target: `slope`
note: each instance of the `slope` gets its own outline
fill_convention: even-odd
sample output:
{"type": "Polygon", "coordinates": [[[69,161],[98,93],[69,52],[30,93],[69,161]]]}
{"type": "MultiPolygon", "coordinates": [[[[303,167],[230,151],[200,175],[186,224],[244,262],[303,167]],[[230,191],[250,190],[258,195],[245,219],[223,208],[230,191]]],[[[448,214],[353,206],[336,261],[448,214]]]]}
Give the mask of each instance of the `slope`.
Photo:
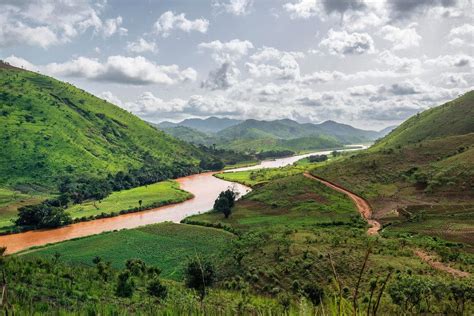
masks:
{"type": "Polygon", "coordinates": [[[374,145],[367,151],[351,155],[323,167],[313,170],[313,174],[327,179],[351,190],[368,199],[374,209],[375,217],[381,219],[382,224],[392,225],[389,230],[404,232],[421,232],[455,241],[463,242],[474,248],[474,219],[473,215],[474,203],[474,92],[470,91],[457,99],[440,106],[431,109],[412,117],[374,145]]]}
{"type": "Polygon", "coordinates": [[[173,138],[155,129],[134,115],[71,85],[46,76],[12,67],[0,67],[0,121],[3,149],[0,154],[0,186],[17,186],[22,185],[52,188],[63,175],[104,177],[108,174],[142,167],[145,163],[162,165],[166,170],[180,169],[184,172],[190,172],[203,154],[193,146],[173,138]]]}

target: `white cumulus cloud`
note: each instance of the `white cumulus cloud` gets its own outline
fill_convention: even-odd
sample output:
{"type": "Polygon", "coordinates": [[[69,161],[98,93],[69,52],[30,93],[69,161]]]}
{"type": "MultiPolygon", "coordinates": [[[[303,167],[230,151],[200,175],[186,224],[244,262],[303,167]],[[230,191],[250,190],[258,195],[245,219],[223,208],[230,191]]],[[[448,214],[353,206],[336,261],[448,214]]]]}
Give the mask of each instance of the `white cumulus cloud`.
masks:
{"type": "Polygon", "coordinates": [[[375,51],[374,42],[371,36],[367,33],[356,33],[358,32],[349,33],[345,31],[337,31],[330,29],[326,38],[321,41],[319,45],[323,48],[327,49],[330,54],[335,55],[343,56],[348,55],[358,55],[368,53],[374,53],[375,51]]]}
{"type": "Polygon", "coordinates": [[[154,25],[154,29],[155,33],[160,34],[164,37],[168,37],[173,30],[180,30],[188,33],[192,31],[196,31],[202,33],[206,33],[208,29],[209,25],[209,21],[206,19],[199,19],[191,20],[187,19],[185,13],[176,14],[171,11],[167,11],[160,16],[154,25]]]}

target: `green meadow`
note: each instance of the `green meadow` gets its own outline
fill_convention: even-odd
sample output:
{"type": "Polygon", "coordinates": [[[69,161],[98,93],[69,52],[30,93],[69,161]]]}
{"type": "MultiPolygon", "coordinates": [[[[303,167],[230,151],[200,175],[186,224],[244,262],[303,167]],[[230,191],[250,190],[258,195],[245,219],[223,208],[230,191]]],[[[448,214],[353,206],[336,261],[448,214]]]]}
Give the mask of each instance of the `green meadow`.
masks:
{"type": "Polygon", "coordinates": [[[105,213],[119,212],[122,210],[128,210],[140,207],[139,201],[141,200],[143,209],[151,208],[169,204],[181,202],[192,197],[192,194],[180,189],[178,182],[169,180],[131,189],[114,192],[100,201],[89,201],[69,207],[66,211],[70,213],[73,218],[77,218],[93,216],[105,213]]]}

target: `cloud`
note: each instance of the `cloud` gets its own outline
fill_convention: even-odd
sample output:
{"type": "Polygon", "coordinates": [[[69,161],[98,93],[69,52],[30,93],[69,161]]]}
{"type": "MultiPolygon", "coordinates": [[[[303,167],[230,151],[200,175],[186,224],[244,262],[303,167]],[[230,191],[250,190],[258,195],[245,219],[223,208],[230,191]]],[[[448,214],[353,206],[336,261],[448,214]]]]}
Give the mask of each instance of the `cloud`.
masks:
{"type": "Polygon", "coordinates": [[[92,28],[96,34],[101,34],[105,37],[109,37],[115,34],[125,34],[127,30],[121,26],[123,21],[120,16],[114,19],[110,19],[103,21],[100,17],[104,6],[88,0],[66,1],[37,0],[35,1],[5,1],[0,4],[0,47],[9,47],[23,45],[36,46],[44,48],[69,42],[79,34],[81,34],[92,28]]]}
{"type": "Polygon", "coordinates": [[[142,93],[135,102],[128,102],[124,103],[123,107],[132,112],[143,117],[152,117],[156,115],[161,115],[165,113],[171,113],[182,112],[186,104],[186,101],[178,98],[173,99],[166,101],[158,97],[154,96],[152,92],[146,92],[142,93]]]}
{"type": "Polygon", "coordinates": [[[458,1],[454,0],[392,0],[388,0],[388,5],[391,11],[391,15],[393,19],[405,19],[413,15],[423,13],[430,9],[439,7],[446,8],[455,7],[458,1]]]}
{"type": "Polygon", "coordinates": [[[12,55],[4,59],[4,61],[16,67],[21,68],[22,68],[33,71],[38,71],[38,68],[34,65],[28,61],[22,58],[18,57],[14,55],[12,55]]]}
{"type": "Polygon", "coordinates": [[[246,63],[247,69],[251,76],[258,78],[265,77],[273,78],[283,80],[296,80],[300,78],[300,68],[297,59],[306,56],[301,52],[295,52],[281,51],[272,47],[263,47],[250,57],[251,62],[246,63]]]}
{"type": "Polygon", "coordinates": [[[286,11],[290,13],[290,18],[301,18],[306,19],[310,17],[318,15],[321,16],[321,13],[331,14],[334,13],[340,14],[342,16],[347,11],[356,11],[365,9],[366,5],[365,5],[364,1],[358,0],[325,0],[321,1],[315,0],[298,0],[300,1],[286,3],[282,6],[286,11]]]}
{"type": "Polygon", "coordinates": [[[435,58],[427,59],[423,62],[428,66],[435,67],[470,67],[474,66],[474,58],[468,55],[462,54],[458,54],[456,55],[445,55],[439,56],[435,58]]]}
{"type": "Polygon", "coordinates": [[[210,72],[207,79],[201,83],[201,88],[206,88],[212,90],[225,90],[238,82],[238,77],[240,72],[236,66],[231,62],[224,62],[220,67],[210,72]]]}
{"type": "Polygon", "coordinates": [[[126,50],[129,52],[134,53],[141,54],[139,53],[149,52],[154,53],[158,52],[158,49],[156,43],[152,41],[149,42],[142,38],[139,38],[137,41],[133,42],[127,42],[126,50]]]}
{"type": "Polygon", "coordinates": [[[378,54],[376,61],[379,63],[389,66],[393,70],[397,72],[409,73],[414,74],[419,74],[422,70],[422,63],[419,59],[413,58],[404,57],[400,57],[387,50],[385,50],[378,54]]]}
{"type": "Polygon", "coordinates": [[[123,20],[121,16],[116,17],[118,18],[112,19],[107,19],[101,26],[97,28],[98,30],[102,35],[104,38],[110,37],[115,34],[124,35],[128,34],[128,30],[125,28],[121,27],[123,20]]]}
{"type": "Polygon", "coordinates": [[[406,95],[417,94],[421,93],[423,89],[422,88],[419,82],[409,81],[403,81],[405,82],[395,83],[389,86],[387,90],[388,92],[394,95],[406,95]]]}
{"type": "MultiPolygon", "coordinates": [[[[176,65],[158,65],[151,61],[141,56],[133,57],[117,56],[110,56],[103,62],[98,60],[85,57],[79,57],[63,63],[52,63],[44,65],[36,66],[29,64],[32,67],[48,74],[67,77],[73,77],[84,78],[97,81],[136,85],[163,84],[168,85],[197,80],[197,72],[191,68],[181,69],[176,65]]],[[[27,61],[11,55],[8,60],[26,65],[27,61]]]]}
{"type": "Polygon", "coordinates": [[[466,23],[458,27],[452,28],[448,35],[449,40],[450,38],[449,44],[453,46],[460,47],[472,47],[474,46],[473,42],[474,34],[474,25],[466,23]]]}
{"type": "Polygon", "coordinates": [[[374,53],[375,51],[373,38],[367,33],[349,33],[345,31],[335,31],[331,28],[328,33],[327,37],[320,42],[319,46],[328,50],[330,54],[335,55],[343,56],[348,55],[358,55],[368,53],[374,53]]]}
{"type": "Polygon", "coordinates": [[[223,9],[225,12],[238,16],[248,15],[253,6],[253,0],[227,0],[226,2],[222,1],[217,1],[213,3],[213,7],[217,8],[218,9],[223,9]]]}
{"type": "Polygon", "coordinates": [[[227,42],[222,42],[219,40],[214,41],[205,43],[200,43],[197,48],[201,51],[211,51],[211,56],[216,62],[221,63],[225,63],[231,61],[236,61],[240,59],[244,56],[248,54],[250,50],[254,48],[253,44],[249,41],[245,40],[234,39],[227,42]]]}
{"type": "Polygon", "coordinates": [[[185,13],[176,14],[171,11],[167,11],[160,16],[154,25],[154,32],[164,37],[168,37],[173,30],[180,30],[189,33],[192,31],[196,31],[202,33],[206,33],[208,29],[209,25],[209,21],[206,19],[202,19],[188,20],[185,15],[185,13]]]}
{"type": "Polygon", "coordinates": [[[55,33],[47,27],[43,26],[34,27],[30,27],[20,22],[17,22],[10,25],[2,25],[0,28],[0,47],[7,47],[14,46],[20,44],[32,46],[38,46],[44,48],[54,45],[58,44],[60,41],[55,33]]]}
{"type": "Polygon", "coordinates": [[[421,36],[416,32],[417,23],[410,23],[406,28],[402,29],[395,26],[389,25],[384,26],[378,33],[383,38],[388,41],[392,42],[394,50],[400,50],[407,49],[413,47],[418,47],[421,39],[421,36]]]}
{"type": "Polygon", "coordinates": [[[116,96],[110,91],[104,91],[97,96],[109,102],[118,106],[123,107],[123,102],[116,96]]]}

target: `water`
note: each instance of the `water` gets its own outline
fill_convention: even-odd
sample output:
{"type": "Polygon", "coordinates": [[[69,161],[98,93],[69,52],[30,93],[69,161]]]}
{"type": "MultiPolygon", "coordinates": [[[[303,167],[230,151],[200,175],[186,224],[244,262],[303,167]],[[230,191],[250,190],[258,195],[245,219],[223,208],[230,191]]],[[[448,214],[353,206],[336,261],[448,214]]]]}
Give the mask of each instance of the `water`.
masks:
{"type": "MultiPolygon", "coordinates": [[[[109,218],[99,219],[87,222],[82,222],[55,229],[39,230],[30,231],[22,233],[0,236],[0,245],[7,247],[6,253],[10,254],[33,247],[101,233],[107,231],[126,229],[167,221],[179,222],[188,216],[201,213],[212,209],[215,199],[221,191],[232,188],[242,196],[251,190],[243,185],[227,181],[214,177],[215,172],[209,172],[189,176],[177,179],[182,189],[193,194],[193,198],[184,202],[135,213],[131,213],[109,218]]],[[[230,170],[229,172],[281,167],[292,164],[300,159],[317,154],[329,154],[331,151],[321,151],[302,155],[263,161],[258,165],[230,170]]],[[[344,150],[357,150],[352,148],[344,150]]]]}

